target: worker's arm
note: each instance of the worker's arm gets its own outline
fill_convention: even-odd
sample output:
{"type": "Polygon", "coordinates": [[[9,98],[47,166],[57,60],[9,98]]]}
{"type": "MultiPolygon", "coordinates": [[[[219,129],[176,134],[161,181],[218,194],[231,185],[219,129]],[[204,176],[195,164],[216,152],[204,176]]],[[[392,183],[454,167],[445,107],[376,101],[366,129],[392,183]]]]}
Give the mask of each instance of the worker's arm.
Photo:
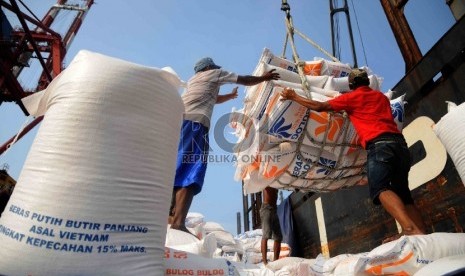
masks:
{"type": "Polygon", "coordinates": [[[226,94],[222,95],[218,95],[217,97],[216,104],[219,104],[227,101],[230,100],[234,99],[238,97],[238,87],[235,87],[232,91],[231,93],[226,94]]]}
{"type": "Polygon", "coordinates": [[[332,109],[329,103],[327,102],[320,102],[304,98],[304,97],[297,95],[297,94],[294,90],[289,88],[285,88],[281,93],[281,101],[287,100],[291,100],[296,102],[312,110],[317,111],[331,111],[332,109]]]}
{"type": "Polygon", "coordinates": [[[264,81],[277,80],[281,77],[280,76],[279,73],[274,72],[275,70],[276,69],[272,69],[261,76],[252,76],[248,75],[244,76],[239,75],[237,81],[237,83],[242,85],[249,86],[255,85],[264,81]]]}

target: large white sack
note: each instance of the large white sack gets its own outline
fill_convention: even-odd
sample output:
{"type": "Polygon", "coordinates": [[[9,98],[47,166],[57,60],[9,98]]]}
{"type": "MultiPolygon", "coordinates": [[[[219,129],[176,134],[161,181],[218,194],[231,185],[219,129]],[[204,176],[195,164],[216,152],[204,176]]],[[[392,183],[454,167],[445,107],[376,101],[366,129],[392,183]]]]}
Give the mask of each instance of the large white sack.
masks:
{"type": "MultiPolygon", "coordinates": [[[[287,170],[287,174],[277,175],[275,173],[275,179],[279,179],[287,183],[293,180],[289,177],[298,177],[311,180],[320,179],[331,179],[336,180],[345,176],[349,176],[361,174],[366,161],[366,152],[362,151],[345,156],[338,159],[335,155],[320,148],[310,147],[312,146],[301,145],[297,153],[288,157],[285,152],[280,158],[269,159],[266,170],[269,167],[275,168],[274,171],[282,172],[287,170]],[[271,160],[278,160],[275,162],[271,160]]],[[[293,144],[291,148],[296,147],[293,144]]]]}
{"type": "MultiPolygon", "coordinates": [[[[325,84],[326,85],[322,88],[329,90],[333,90],[341,92],[346,92],[350,91],[349,85],[348,76],[344,77],[334,77],[330,76],[325,84]]],[[[378,76],[374,75],[369,75],[368,77],[370,82],[369,87],[373,89],[374,90],[380,90],[381,88],[381,82],[382,82],[378,76]]]]}
{"type": "Polygon", "coordinates": [[[189,212],[187,215],[186,220],[186,226],[191,233],[195,235],[198,239],[203,239],[206,235],[204,228],[205,222],[203,221],[204,217],[202,214],[193,212],[189,212]]]}
{"type": "Polygon", "coordinates": [[[227,246],[235,246],[237,243],[232,234],[224,230],[217,230],[210,232],[211,235],[212,233],[215,237],[217,241],[218,247],[227,246]]]}
{"type": "Polygon", "coordinates": [[[268,263],[267,268],[272,269],[270,270],[276,271],[280,270],[285,267],[293,267],[298,264],[304,264],[309,267],[314,264],[316,260],[314,259],[308,259],[297,257],[285,257],[268,263]]]}
{"type": "MultiPolygon", "coordinates": [[[[265,48],[264,49],[255,69],[252,74],[254,76],[260,76],[268,70],[272,69],[267,66],[271,66],[274,68],[281,68],[290,72],[297,72],[296,66],[295,66],[294,62],[280,57],[275,56],[269,49],[265,48]]],[[[247,86],[245,90],[246,92],[245,103],[246,108],[248,103],[255,103],[256,99],[259,95],[257,92],[264,83],[261,83],[253,86],[247,86]]],[[[297,78],[295,82],[300,82],[297,78]]],[[[287,75],[285,72],[283,75],[287,75]]]]}
{"type": "MultiPolygon", "coordinates": [[[[255,264],[248,262],[242,262],[232,261],[232,263],[238,271],[241,276],[276,276],[276,274],[271,270],[263,266],[263,264],[255,264]]],[[[290,275],[288,274],[282,274],[285,275],[290,275]]]]}
{"type": "Polygon", "coordinates": [[[237,240],[235,244],[227,245],[223,245],[221,248],[224,253],[233,253],[244,254],[244,249],[242,245],[242,242],[238,241],[237,240]]]}
{"type": "Polygon", "coordinates": [[[304,64],[303,70],[305,75],[320,76],[324,75],[328,76],[339,77],[343,77],[348,76],[351,70],[352,70],[349,64],[344,64],[340,62],[336,62],[316,57],[315,57],[313,61],[305,61],[305,66],[304,64]]]}
{"type": "Polygon", "coordinates": [[[445,257],[437,260],[425,266],[416,272],[413,276],[426,276],[449,275],[461,275],[465,274],[465,254],[457,255],[445,257]]]}
{"type": "Polygon", "coordinates": [[[454,164],[464,185],[465,183],[465,130],[465,102],[456,107],[452,109],[437,122],[437,124],[433,126],[433,130],[444,145],[454,164]]]}
{"type": "MultiPolygon", "coordinates": [[[[244,195],[248,195],[248,194],[261,192],[263,190],[268,186],[275,180],[271,178],[265,178],[259,171],[260,167],[256,168],[255,166],[253,171],[248,171],[243,179],[243,189],[244,195]]],[[[253,166],[249,166],[250,169],[253,166]]]]}
{"type": "MultiPolygon", "coordinates": [[[[320,253],[312,267],[312,275],[415,275],[429,275],[418,273],[438,260],[446,265],[449,261],[442,261],[444,258],[454,260],[451,256],[464,256],[465,250],[465,234],[461,233],[434,233],[427,235],[404,236],[399,239],[379,246],[368,252],[364,252],[356,254],[343,254],[330,258],[325,258],[320,253]]],[[[456,260],[450,263],[456,267],[460,267],[460,262],[456,260]]],[[[462,259],[462,263],[465,267],[465,259],[462,259]]],[[[442,275],[440,273],[430,275],[442,275]]]]}
{"type": "MultiPolygon", "coordinates": [[[[279,73],[281,81],[289,82],[298,84],[302,86],[302,80],[299,74],[295,72],[281,68],[280,67],[265,63],[261,63],[257,68],[255,75],[260,76],[267,72],[274,69],[276,73],[279,73]]],[[[305,80],[307,81],[308,85],[320,88],[324,87],[328,79],[328,76],[305,76],[305,80]]]]}
{"type": "Polygon", "coordinates": [[[186,226],[192,228],[205,223],[203,214],[194,212],[189,212],[186,217],[186,226]]]}
{"type": "MultiPolygon", "coordinates": [[[[165,246],[168,247],[172,248],[176,248],[177,245],[184,245],[189,244],[196,243],[200,241],[198,238],[190,233],[185,232],[180,230],[170,228],[170,224],[169,226],[168,224],[167,231],[165,242],[165,246]]],[[[198,254],[197,252],[193,252],[186,250],[182,249],[185,251],[198,254]]]]}
{"type": "MultiPolygon", "coordinates": [[[[235,266],[228,260],[220,258],[209,258],[167,247],[165,249],[165,269],[159,272],[160,275],[169,275],[173,276],[188,275],[210,275],[233,276],[238,276],[240,275],[235,266]]],[[[154,275],[152,274],[127,274],[130,275],[154,275]]]]}
{"type": "Polygon", "coordinates": [[[359,274],[364,273],[374,275],[404,273],[404,275],[412,275],[425,266],[435,261],[445,257],[465,254],[465,233],[438,233],[426,235],[404,236],[397,240],[382,245],[374,249],[365,256],[359,259],[355,267],[355,272],[359,274]]]}
{"type": "Polygon", "coordinates": [[[274,93],[274,88],[278,87],[283,88],[289,87],[295,89],[301,89],[302,85],[297,83],[293,83],[285,81],[279,80],[273,80],[271,81],[263,82],[261,86],[257,88],[256,94],[259,96],[255,97],[254,104],[249,106],[251,107],[245,110],[245,114],[251,117],[256,119],[261,120],[263,116],[269,113],[272,108],[279,99],[280,95],[274,93]]]}
{"type": "MultiPolygon", "coordinates": [[[[288,141],[297,142],[301,134],[305,132],[306,125],[310,111],[309,109],[294,101],[285,100],[287,101],[276,101],[274,106],[270,107],[269,122],[264,126],[268,127],[265,131],[269,134],[288,141]]],[[[329,98],[321,94],[310,92],[310,97],[314,100],[322,102],[329,100],[329,98]]],[[[273,89],[273,94],[279,96],[283,88],[277,87],[273,89]]],[[[295,90],[295,92],[301,96],[307,97],[305,92],[301,90],[295,90]]]]}
{"type": "Polygon", "coordinates": [[[257,131],[252,131],[251,135],[239,142],[234,148],[235,153],[236,165],[235,179],[239,181],[240,180],[245,178],[249,172],[258,169],[262,158],[261,152],[265,151],[275,146],[279,139],[270,135],[265,134],[257,131]]]}
{"type": "Polygon", "coordinates": [[[297,72],[297,68],[294,62],[281,57],[278,57],[273,54],[269,49],[265,48],[264,49],[260,58],[259,59],[259,63],[256,68],[254,72],[259,71],[258,67],[259,67],[261,62],[275,66],[285,69],[290,71],[297,72]]]}
{"type": "Polygon", "coordinates": [[[352,70],[349,64],[344,64],[340,62],[336,62],[328,60],[321,58],[315,57],[313,61],[305,61],[305,64],[303,68],[304,75],[319,76],[325,75],[328,76],[339,77],[343,77],[348,76],[351,70],[352,70]]]}
{"type": "Polygon", "coordinates": [[[168,228],[166,236],[165,246],[170,248],[187,252],[209,258],[213,258],[212,257],[217,247],[217,240],[213,234],[206,235],[203,239],[199,239],[195,236],[189,233],[182,231],[174,229],[168,228]]]}
{"type": "Polygon", "coordinates": [[[357,254],[341,254],[328,259],[321,254],[319,254],[311,266],[311,275],[318,276],[331,276],[336,275],[340,276],[345,275],[356,275],[354,268],[355,264],[351,264],[354,262],[357,262],[359,258],[364,256],[368,253],[361,253],[357,254]]]}
{"type": "Polygon", "coordinates": [[[322,112],[310,111],[309,114],[304,137],[302,143],[305,145],[316,147],[323,147],[326,151],[334,153],[336,156],[349,154],[357,151],[361,149],[359,137],[353,125],[347,116],[345,116],[341,113],[329,112],[322,112]]]}
{"type": "Polygon", "coordinates": [[[166,225],[173,184],[180,125],[184,106],[178,93],[180,79],[168,71],[147,67],[87,51],[80,51],[68,67],[49,85],[39,103],[34,106],[38,114],[47,111],[33,143],[13,194],[0,220],[0,274],[12,275],[163,275],[163,260],[166,225]]]}
{"type": "MultiPolygon", "coordinates": [[[[293,61],[288,60],[284,58],[275,56],[269,49],[265,48],[262,53],[261,57],[260,57],[256,67],[251,75],[260,76],[264,73],[274,68],[278,74],[279,73],[282,81],[286,81],[295,83],[301,85],[301,79],[298,73],[297,67],[293,61]]],[[[254,104],[260,95],[258,92],[263,84],[261,84],[246,87],[245,91],[246,91],[245,103],[246,111],[249,104],[254,104]]],[[[304,67],[305,77],[308,85],[320,88],[323,88],[329,76],[322,76],[313,74],[309,74],[305,71],[306,69],[304,67]]]]}

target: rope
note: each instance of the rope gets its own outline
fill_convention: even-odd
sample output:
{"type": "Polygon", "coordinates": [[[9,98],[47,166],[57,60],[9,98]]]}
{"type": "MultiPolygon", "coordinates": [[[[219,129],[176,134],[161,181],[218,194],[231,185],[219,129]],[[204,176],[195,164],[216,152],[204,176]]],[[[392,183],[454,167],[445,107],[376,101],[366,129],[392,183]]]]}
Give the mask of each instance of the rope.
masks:
{"type": "Polygon", "coordinates": [[[283,50],[281,56],[283,58],[285,58],[285,54],[286,52],[287,46],[289,39],[289,34],[290,33],[286,32],[285,43],[284,41],[283,50]]]}
{"type": "MultiPolygon", "coordinates": [[[[307,127],[311,111],[308,109],[305,115],[307,119],[304,126],[305,130],[296,142],[296,150],[287,154],[292,154],[291,164],[298,162],[302,162],[305,169],[298,175],[293,175],[288,169],[275,180],[282,188],[292,190],[299,189],[303,191],[318,192],[328,192],[334,190],[329,188],[334,181],[343,181],[341,188],[346,187],[346,183],[353,178],[362,178],[363,173],[347,176],[346,175],[349,169],[359,169],[365,165],[355,165],[359,158],[360,154],[358,154],[350,165],[343,167],[339,166],[345,151],[346,147],[359,148],[361,147],[343,141],[347,141],[350,121],[346,113],[340,113],[328,112],[329,117],[326,126],[323,137],[322,142],[315,141],[309,132],[307,127]],[[335,114],[341,114],[343,118],[342,129],[335,141],[342,139],[343,143],[328,143],[327,140],[333,121],[335,114]],[[322,155],[326,146],[329,146],[333,148],[340,147],[335,166],[333,167],[326,165],[321,162],[322,155]],[[302,153],[301,147],[305,138],[319,146],[314,162],[310,159],[306,159],[302,153]],[[321,178],[307,178],[307,174],[311,171],[319,168],[329,171],[321,178]],[[282,180],[284,175],[292,179],[286,183],[282,180]],[[300,180],[304,180],[301,185],[293,184],[300,180]],[[340,175],[335,175],[338,171],[340,175]]],[[[285,57],[286,48],[288,43],[290,44],[294,61],[297,67],[303,90],[309,99],[312,99],[309,85],[304,70],[305,62],[300,60],[295,44],[294,37],[294,33],[296,33],[335,62],[340,62],[339,60],[302,33],[294,28],[289,6],[286,0],[283,0],[282,10],[286,13],[285,22],[287,31],[282,56],[285,57]]]]}
{"type": "MultiPolygon", "coordinates": [[[[326,145],[330,145],[327,142],[328,134],[333,120],[334,112],[328,112],[329,116],[322,142],[318,142],[319,146],[318,153],[314,161],[305,158],[301,152],[302,141],[306,137],[313,142],[316,142],[311,136],[307,129],[299,138],[297,142],[296,150],[292,159],[291,163],[295,163],[294,162],[298,156],[300,159],[308,168],[301,173],[300,175],[296,176],[287,171],[283,173],[292,179],[289,183],[284,183],[282,180],[280,175],[276,180],[283,188],[288,189],[298,188],[304,191],[321,192],[328,192],[334,190],[327,188],[335,181],[339,181],[345,179],[347,179],[341,187],[343,188],[350,178],[358,177],[362,174],[346,176],[345,175],[349,169],[358,169],[364,167],[364,165],[355,165],[359,158],[360,154],[358,153],[351,165],[342,167],[342,169],[339,165],[343,155],[344,150],[347,146],[361,148],[360,146],[356,146],[352,144],[346,143],[339,144],[331,143],[332,147],[341,146],[336,162],[336,166],[332,167],[325,165],[320,162],[321,155],[326,145]],[[307,178],[306,174],[315,168],[322,168],[330,172],[321,178],[307,178]],[[318,186],[317,183],[324,182],[323,186],[316,188],[307,187],[303,186],[293,185],[297,180],[307,180],[307,182],[313,182],[313,186],[318,186]],[[345,170],[346,172],[331,178],[336,172],[345,170]]],[[[346,113],[343,113],[343,132],[334,140],[338,140],[342,136],[344,142],[347,138],[350,121],[346,113]]]]}
{"type": "Polygon", "coordinates": [[[309,99],[311,99],[311,95],[309,91],[310,87],[305,76],[303,69],[305,63],[300,61],[299,56],[296,49],[293,35],[294,29],[293,25],[292,18],[289,13],[289,11],[287,11],[288,16],[286,16],[287,36],[289,40],[293,54],[293,58],[298,70],[299,76],[300,77],[303,88],[309,99]]]}
{"type": "Polygon", "coordinates": [[[15,136],[11,143],[9,143],[6,147],[7,149],[3,152],[2,156],[4,157],[10,149],[17,141],[19,136],[23,131],[29,123],[31,116],[28,116],[23,124],[15,136]]]}
{"type": "Polygon", "coordinates": [[[338,62],[340,62],[340,60],[335,57],[331,54],[325,50],[315,42],[296,29],[294,29],[295,33],[296,33],[313,46],[324,54],[328,57],[333,61],[338,62]]]}
{"type": "MultiPolygon", "coordinates": [[[[335,28],[336,30],[333,29],[333,33],[334,31],[336,35],[335,42],[335,47],[334,52],[337,57],[341,58],[341,51],[340,36],[341,30],[340,32],[339,16],[336,16],[335,28]]],[[[336,1],[337,2],[336,5],[338,5],[338,2],[336,1]]]]}
{"type": "Polygon", "coordinates": [[[366,65],[369,66],[368,63],[366,55],[366,53],[364,45],[363,40],[360,29],[359,25],[358,20],[357,14],[352,0],[351,0],[352,8],[354,12],[356,24],[360,39],[363,53],[366,65]]]}

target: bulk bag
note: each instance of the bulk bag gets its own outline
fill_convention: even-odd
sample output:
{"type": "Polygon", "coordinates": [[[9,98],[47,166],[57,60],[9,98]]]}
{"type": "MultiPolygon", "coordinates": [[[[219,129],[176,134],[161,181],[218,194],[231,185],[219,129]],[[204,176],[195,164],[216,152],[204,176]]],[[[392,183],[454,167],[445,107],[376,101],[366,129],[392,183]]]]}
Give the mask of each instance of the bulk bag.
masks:
{"type": "Polygon", "coordinates": [[[181,121],[184,109],[178,90],[181,82],[175,74],[161,69],[147,67],[88,51],[80,51],[67,68],[51,82],[47,89],[34,96],[36,102],[24,101],[30,112],[38,115],[46,113],[29,152],[15,189],[0,219],[0,275],[164,275],[164,248],[168,213],[172,191],[181,121]]]}

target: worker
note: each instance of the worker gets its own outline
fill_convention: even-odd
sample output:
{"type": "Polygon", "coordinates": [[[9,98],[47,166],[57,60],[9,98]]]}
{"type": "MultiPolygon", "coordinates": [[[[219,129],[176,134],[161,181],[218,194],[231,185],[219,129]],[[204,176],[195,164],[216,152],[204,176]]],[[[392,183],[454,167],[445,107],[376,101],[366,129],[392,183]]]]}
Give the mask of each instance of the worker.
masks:
{"type": "Polygon", "coordinates": [[[384,94],[369,87],[370,82],[366,71],[356,68],[349,73],[349,87],[352,91],[325,102],[320,102],[305,98],[296,94],[293,89],[284,89],[281,93],[281,101],[292,100],[314,111],[346,111],[360,138],[361,144],[367,151],[367,162],[366,166],[368,183],[371,199],[375,205],[381,204],[384,208],[402,227],[401,233],[384,240],[383,242],[394,240],[403,235],[425,234],[425,227],[420,213],[414,204],[408,185],[408,175],[411,165],[411,157],[403,135],[398,129],[392,115],[389,99],[384,94]]]}
{"type": "Polygon", "coordinates": [[[234,73],[223,70],[210,57],[206,57],[199,60],[194,67],[195,75],[188,81],[186,90],[182,95],[182,99],[185,107],[184,118],[181,131],[173,193],[170,215],[168,222],[171,224],[171,228],[189,232],[185,225],[185,221],[194,196],[199,193],[202,189],[207,166],[209,147],[209,138],[208,133],[210,126],[210,121],[215,104],[220,104],[238,97],[237,86],[229,93],[223,95],[219,95],[220,86],[226,84],[234,83],[247,86],[255,85],[265,81],[277,80],[281,76],[272,69],[261,76],[238,75],[234,73]]]}
{"type": "Polygon", "coordinates": [[[260,209],[260,214],[262,229],[261,251],[262,255],[262,261],[266,266],[268,262],[267,255],[268,248],[267,247],[268,243],[268,239],[273,239],[273,261],[279,259],[280,252],[282,239],[283,239],[279,219],[277,213],[277,206],[278,190],[269,186],[263,190],[263,201],[262,205],[260,209]]]}

